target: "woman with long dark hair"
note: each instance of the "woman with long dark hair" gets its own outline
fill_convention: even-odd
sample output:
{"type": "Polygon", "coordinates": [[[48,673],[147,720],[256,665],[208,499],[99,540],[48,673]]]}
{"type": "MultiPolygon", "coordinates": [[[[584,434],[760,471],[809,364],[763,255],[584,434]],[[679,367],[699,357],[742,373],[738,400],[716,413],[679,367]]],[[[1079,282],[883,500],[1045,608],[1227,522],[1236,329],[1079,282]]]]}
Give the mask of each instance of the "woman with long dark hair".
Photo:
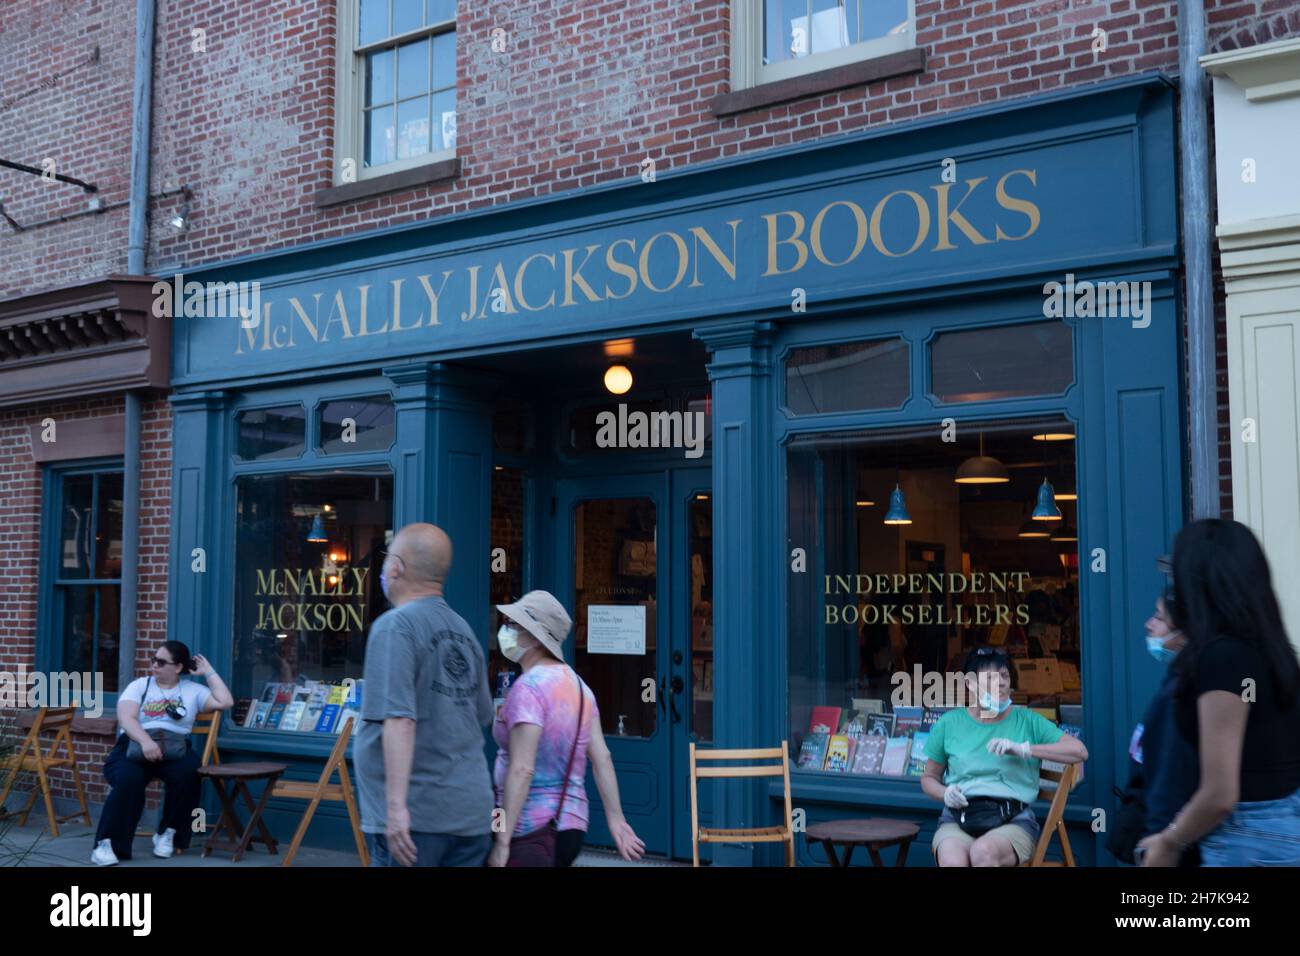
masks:
{"type": "Polygon", "coordinates": [[[1241,523],[1219,519],[1190,522],[1176,537],[1172,565],[1173,583],[1164,600],[1172,622],[1188,640],[1171,665],[1176,680],[1175,705],[1178,729],[1198,747],[1201,777],[1196,791],[1164,829],[1140,841],[1147,866],[1176,865],[1185,849],[1199,841],[1203,866],[1300,865],[1300,662],[1283,626],[1267,562],[1256,537],[1241,523]]]}

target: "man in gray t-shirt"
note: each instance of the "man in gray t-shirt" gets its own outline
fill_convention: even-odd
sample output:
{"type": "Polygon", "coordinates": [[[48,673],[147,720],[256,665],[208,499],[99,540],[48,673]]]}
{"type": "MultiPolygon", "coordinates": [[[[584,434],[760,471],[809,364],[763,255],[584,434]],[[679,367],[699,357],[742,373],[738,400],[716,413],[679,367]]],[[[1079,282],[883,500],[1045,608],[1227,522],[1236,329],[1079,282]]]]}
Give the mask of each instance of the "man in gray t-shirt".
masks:
{"type": "Polygon", "coordinates": [[[483,730],[493,715],[483,651],[469,626],[443,599],[442,590],[451,561],[451,542],[442,530],[428,523],[404,526],[392,540],[381,571],[381,583],[393,608],[376,620],[369,634],[364,665],[364,693],[354,755],[362,823],[374,865],[481,866],[490,850],[493,795],[485,756],[483,730]]]}

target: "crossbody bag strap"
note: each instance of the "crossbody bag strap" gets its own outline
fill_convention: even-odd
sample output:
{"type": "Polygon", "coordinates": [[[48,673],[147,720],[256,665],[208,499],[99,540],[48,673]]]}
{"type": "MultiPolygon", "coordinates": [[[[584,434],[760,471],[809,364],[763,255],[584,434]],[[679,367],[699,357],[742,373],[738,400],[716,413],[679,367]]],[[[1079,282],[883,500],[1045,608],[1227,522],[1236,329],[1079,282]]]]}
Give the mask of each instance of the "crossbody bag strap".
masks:
{"type": "Polygon", "coordinates": [[[580,677],[574,672],[575,680],[577,680],[580,700],[580,704],[577,727],[574,740],[564,776],[564,781],[560,799],[555,816],[552,822],[556,824],[557,830],[570,780],[571,771],[580,739],[585,711],[585,689],[580,677]]]}

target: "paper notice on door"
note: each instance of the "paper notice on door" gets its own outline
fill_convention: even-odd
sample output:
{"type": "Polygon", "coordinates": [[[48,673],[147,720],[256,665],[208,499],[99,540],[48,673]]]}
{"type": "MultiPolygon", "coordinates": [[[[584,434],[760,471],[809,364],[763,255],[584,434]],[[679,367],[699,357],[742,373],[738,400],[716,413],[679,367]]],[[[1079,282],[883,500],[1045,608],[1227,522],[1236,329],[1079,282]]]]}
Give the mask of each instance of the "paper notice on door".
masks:
{"type": "Polygon", "coordinates": [[[623,606],[589,605],[587,609],[587,653],[644,655],[646,651],[646,607],[642,605],[623,606]]]}

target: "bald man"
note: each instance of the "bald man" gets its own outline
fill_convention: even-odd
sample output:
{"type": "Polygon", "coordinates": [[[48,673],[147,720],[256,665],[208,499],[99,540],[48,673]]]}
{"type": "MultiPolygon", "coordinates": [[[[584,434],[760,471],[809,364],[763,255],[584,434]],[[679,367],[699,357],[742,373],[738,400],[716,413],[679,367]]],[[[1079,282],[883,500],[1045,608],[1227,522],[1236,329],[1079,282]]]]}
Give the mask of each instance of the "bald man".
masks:
{"type": "Polygon", "coordinates": [[[362,822],[374,866],[482,866],[490,850],[493,796],[484,750],[483,729],[493,717],[483,650],[468,624],[443,600],[443,589],[452,561],[451,540],[440,528],[422,523],[404,526],[392,540],[381,568],[381,586],[392,607],[373,623],[366,648],[361,722],[354,753],[362,822]]]}

